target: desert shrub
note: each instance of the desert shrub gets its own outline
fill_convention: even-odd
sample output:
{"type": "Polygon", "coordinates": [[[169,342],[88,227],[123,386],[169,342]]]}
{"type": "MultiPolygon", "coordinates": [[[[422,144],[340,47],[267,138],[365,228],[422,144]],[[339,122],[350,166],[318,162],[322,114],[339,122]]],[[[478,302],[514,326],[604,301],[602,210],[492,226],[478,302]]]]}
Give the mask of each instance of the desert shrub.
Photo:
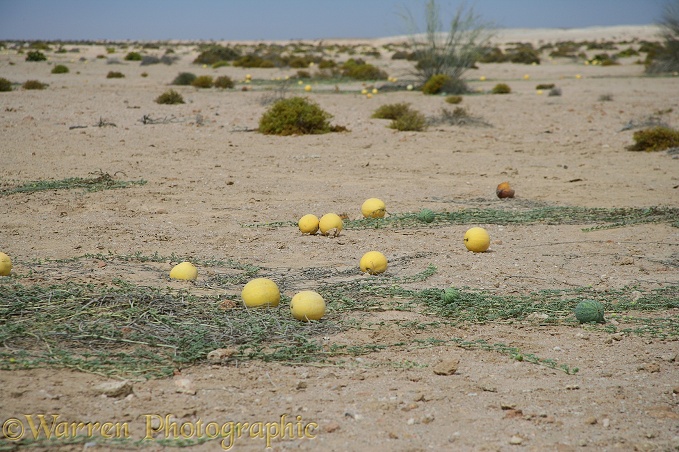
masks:
{"type": "Polygon", "coordinates": [[[144,66],[149,65],[159,64],[161,61],[159,57],[154,55],[144,55],[141,60],[140,66],[144,66]]]}
{"type": "Polygon", "coordinates": [[[659,48],[655,48],[653,52],[649,51],[647,55],[646,68],[646,72],[650,73],[679,72],[679,0],[675,0],[672,2],[668,2],[658,23],[661,29],[661,35],[663,42],[659,48]]]}
{"type": "Polygon", "coordinates": [[[240,53],[232,48],[216,45],[206,47],[194,60],[193,64],[204,64],[211,65],[219,61],[232,61],[240,57],[240,53]]]}
{"type": "Polygon", "coordinates": [[[51,50],[51,48],[49,44],[43,41],[35,41],[30,43],[29,48],[32,49],[47,51],[51,50]]]}
{"type": "Polygon", "coordinates": [[[22,88],[26,90],[41,90],[45,89],[48,85],[37,80],[28,80],[22,84],[22,88]]]}
{"type": "Polygon", "coordinates": [[[397,51],[395,51],[392,55],[391,59],[394,60],[410,60],[414,59],[414,52],[409,52],[401,50],[397,51]]]}
{"type": "Polygon", "coordinates": [[[636,131],[633,135],[634,144],[628,147],[628,150],[635,151],[644,151],[648,152],[655,151],[662,151],[670,148],[679,147],[679,131],[665,126],[658,126],[647,129],[636,131]]]}
{"type": "Polygon", "coordinates": [[[296,73],[296,78],[303,79],[307,79],[311,78],[311,74],[309,71],[303,70],[298,70],[296,73]]]}
{"type": "Polygon", "coordinates": [[[435,125],[444,124],[458,126],[464,126],[469,125],[487,127],[491,127],[491,124],[486,121],[485,119],[471,115],[465,108],[460,107],[456,107],[452,112],[444,108],[443,107],[438,115],[428,118],[427,122],[430,125],[435,125]]]}
{"type": "Polygon", "coordinates": [[[297,56],[292,58],[288,61],[288,65],[292,68],[305,68],[310,66],[310,65],[313,61],[314,60],[308,57],[303,57],[297,56]]]}
{"type": "Polygon", "coordinates": [[[596,55],[588,61],[591,63],[604,66],[617,65],[619,64],[616,59],[612,56],[606,53],[602,53],[596,55]]]}
{"type": "Polygon", "coordinates": [[[138,52],[137,52],[131,51],[133,52],[128,52],[124,58],[125,61],[142,61],[142,55],[138,52]]]}
{"type": "Polygon", "coordinates": [[[212,68],[215,69],[226,66],[228,66],[231,64],[227,61],[221,60],[212,64],[212,68]]]}
{"type": "Polygon", "coordinates": [[[440,18],[439,7],[435,0],[428,0],[425,6],[425,33],[418,33],[418,28],[412,14],[408,14],[405,18],[413,30],[410,39],[417,63],[414,69],[415,75],[424,83],[434,75],[441,74],[450,76],[455,82],[456,91],[448,91],[454,94],[461,94],[467,90],[466,85],[462,77],[465,72],[473,66],[483,53],[491,37],[488,26],[480,21],[480,17],[474,14],[472,9],[466,10],[464,4],[457,9],[456,13],[450,23],[447,33],[443,31],[440,18]]]}
{"type": "Polygon", "coordinates": [[[319,69],[323,70],[326,69],[334,69],[337,65],[337,63],[333,60],[321,59],[318,64],[319,69]]]}
{"type": "Polygon", "coordinates": [[[148,77],[148,73],[146,72],[144,72],[139,75],[143,78],[144,78],[148,77]]]}
{"type": "Polygon", "coordinates": [[[398,118],[404,114],[410,111],[410,107],[408,103],[394,103],[392,104],[386,104],[381,106],[373,112],[371,118],[382,119],[389,119],[394,120],[398,118]]]}
{"type": "Polygon", "coordinates": [[[510,86],[504,83],[500,83],[495,85],[491,91],[492,94],[507,94],[511,93],[511,89],[510,86]]]}
{"type": "Polygon", "coordinates": [[[125,76],[123,73],[115,71],[109,71],[106,77],[106,78],[110,79],[111,78],[124,78],[125,76]]]}
{"type": "Polygon", "coordinates": [[[390,123],[389,127],[399,131],[424,131],[427,127],[427,118],[420,112],[409,108],[408,110],[390,123]]]}
{"type": "Polygon", "coordinates": [[[210,88],[213,86],[214,80],[213,82],[213,77],[208,75],[203,75],[195,78],[191,84],[193,86],[197,88],[210,88]]]}
{"type": "Polygon", "coordinates": [[[445,98],[445,101],[450,104],[457,104],[461,103],[463,99],[462,96],[456,95],[450,95],[445,98]]]}
{"type": "Polygon", "coordinates": [[[613,101],[613,95],[611,94],[603,94],[599,96],[598,99],[600,102],[604,102],[613,101]]]}
{"type": "Polygon", "coordinates": [[[68,67],[64,65],[56,65],[51,71],[52,74],[61,74],[68,73],[69,71],[68,67]]]}
{"type": "Polygon", "coordinates": [[[181,94],[174,90],[172,89],[166,91],[156,98],[155,102],[159,104],[167,104],[172,105],[177,104],[181,104],[185,103],[183,98],[181,94]]]}
{"type": "Polygon", "coordinates": [[[249,54],[241,57],[233,61],[233,66],[237,67],[252,68],[272,68],[276,66],[273,60],[267,59],[255,54],[249,54]]]}
{"type": "Polygon", "coordinates": [[[540,60],[539,53],[533,48],[532,44],[528,43],[523,43],[518,45],[514,48],[507,51],[507,57],[509,61],[513,63],[524,64],[540,64],[540,60]]]}
{"type": "Polygon", "coordinates": [[[621,58],[625,58],[639,55],[639,51],[638,51],[631,47],[627,48],[627,49],[620,51],[616,54],[616,57],[621,58]]]}
{"type": "Polygon", "coordinates": [[[35,62],[46,61],[47,57],[41,52],[38,50],[34,50],[36,51],[29,51],[26,56],[25,61],[31,62],[35,62]]]}
{"type": "Polygon", "coordinates": [[[196,78],[196,75],[192,73],[186,72],[180,72],[175,78],[172,82],[171,84],[174,85],[186,86],[191,85],[196,78]]]}
{"type": "Polygon", "coordinates": [[[0,78],[0,92],[7,92],[12,91],[12,84],[8,79],[1,77],[0,78]]]}
{"type": "Polygon", "coordinates": [[[218,76],[214,81],[214,85],[216,88],[227,89],[234,88],[234,85],[235,86],[233,81],[230,77],[226,76],[218,76]]]}
{"type": "Polygon", "coordinates": [[[388,77],[387,73],[373,65],[366,63],[360,59],[355,59],[351,58],[342,65],[342,75],[351,78],[358,80],[386,80],[388,77]]]}
{"type": "Polygon", "coordinates": [[[487,48],[483,49],[482,53],[477,61],[484,63],[502,63],[508,61],[508,56],[498,47],[493,47],[491,48],[487,48]]]}
{"type": "Polygon", "coordinates": [[[452,83],[453,79],[449,75],[443,74],[436,74],[429,78],[424,84],[422,88],[423,93],[431,95],[440,93],[445,90],[446,86],[452,83]]]}
{"type": "Polygon", "coordinates": [[[536,85],[536,90],[542,90],[551,89],[555,87],[555,84],[551,83],[547,83],[549,84],[540,84],[536,85]]]}
{"type": "Polygon", "coordinates": [[[301,97],[290,97],[292,98],[283,99],[276,101],[261,117],[259,123],[259,129],[260,133],[275,135],[320,134],[331,132],[333,129],[329,122],[332,116],[320,108],[318,104],[301,97]]]}

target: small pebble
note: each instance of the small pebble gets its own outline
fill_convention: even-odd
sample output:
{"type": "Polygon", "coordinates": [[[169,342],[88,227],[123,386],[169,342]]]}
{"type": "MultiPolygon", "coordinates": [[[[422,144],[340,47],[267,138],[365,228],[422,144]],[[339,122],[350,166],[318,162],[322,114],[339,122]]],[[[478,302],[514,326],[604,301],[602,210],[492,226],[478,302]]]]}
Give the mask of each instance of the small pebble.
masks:
{"type": "Polygon", "coordinates": [[[523,443],[523,438],[517,435],[513,435],[509,441],[509,443],[512,445],[519,445],[523,443]]]}

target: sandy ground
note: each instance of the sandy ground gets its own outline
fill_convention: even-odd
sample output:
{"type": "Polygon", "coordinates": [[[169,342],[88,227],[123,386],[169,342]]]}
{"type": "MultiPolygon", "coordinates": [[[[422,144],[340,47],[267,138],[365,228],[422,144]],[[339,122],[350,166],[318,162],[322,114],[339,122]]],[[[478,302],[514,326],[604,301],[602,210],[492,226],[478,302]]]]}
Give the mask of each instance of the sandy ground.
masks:
{"type": "MultiPolygon", "coordinates": [[[[439,271],[425,283],[430,287],[465,286],[504,294],[588,286],[602,291],[634,285],[644,290],[678,284],[679,230],[663,223],[582,232],[583,225],[484,225],[492,236],[491,252],[476,255],[465,250],[460,239],[469,225],[417,229],[346,230],[337,238],[301,236],[295,228],[243,228],[243,224],[294,220],[307,213],[339,212],[358,219],[360,204],[368,197],[381,197],[391,212],[440,211],[504,205],[611,207],[679,206],[679,159],[667,153],[631,153],[632,131],[620,131],[631,120],[640,120],[663,110],[666,123],[679,125],[679,77],[647,78],[633,56],[619,66],[596,67],[561,59],[538,65],[486,64],[468,73],[471,88],[486,91],[500,81],[511,85],[511,95],[466,95],[462,105],[493,127],[435,126],[424,132],[396,132],[370,115],[380,105],[405,101],[429,116],[447,106],[441,97],[406,91],[385,92],[368,99],[360,94],[361,82],[332,86],[315,83],[309,96],[351,132],[314,136],[274,137],[252,132],[265,109],[263,84],[241,92],[246,72],[259,81],[294,74],[296,70],[205,68],[190,64],[196,54],[194,46],[178,47],[179,62],[171,66],[106,65],[104,46],[80,46],[80,53],[50,54],[50,63],[28,63],[13,50],[0,54],[0,75],[18,83],[34,78],[50,84],[47,90],[0,93],[0,180],[5,187],[26,181],[78,177],[101,171],[124,180],[147,180],[147,185],[90,193],[71,189],[0,197],[0,249],[14,258],[14,275],[27,275],[34,260],[67,258],[98,253],[195,256],[237,260],[274,269],[351,268],[365,251],[378,248],[389,257],[391,275],[413,275],[433,263],[439,271]],[[235,90],[223,91],[178,87],[187,104],[162,106],[153,101],[180,71],[229,76],[240,82],[235,90]],[[503,201],[494,196],[497,183],[507,180],[516,188],[516,199],[503,201]],[[563,90],[561,97],[535,93],[538,83],[553,83],[563,90]],[[70,74],[50,75],[50,64],[68,64],[70,74]],[[174,119],[164,124],[141,124],[142,116],[174,119]],[[124,79],[106,79],[109,70],[123,71],[124,79]],[[101,119],[117,127],[96,127],[101,119]]],[[[107,380],[97,375],[58,369],[2,371],[1,421],[29,414],[58,414],[63,421],[128,423],[132,439],[144,438],[146,424],[156,427],[168,416],[188,430],[207,424],[290,422],[286,439],[273,438],[270,450],[558,450],[678,450],[679,444],[679,362],[677,342],[571,325],[546,326],[536,322],[475,324],[418,332],[396,327],[399,321],[432,321],[420,314],[387,310],[360,314],[365,326],[326,338],[335,343],[395,343],[404,334],[505,343],[580,369],[576,375],[512,359],[500,353],[447,346],[379,351],[335,366],[292,366],[254,362],[194,366],[180,373],[192,390],[184,392],[178,379],[134,381],[132,395],[107,398],[91,388],[107,380]],[[460,365],[453,375],[436,375],[437,364],[458,360],[460,365]]],[[[139,279],[122,262],[101,268],[95,261],[83,279],[103,283],[117,276],[139,279]]],[[[618,29],[571,33],[579,39],[647,37],[648,30],[618,29]]],[[[264,450],[267,441],[252,431],[234,439],[234,450],[264,450]]],[[[409,63],[385,58],[373,61],[404,81],[408,76],[409,63]]],[[[164,277],[172,263],[166,262],[146,284],[183,286],[164,277]]],[[[212,451],[229,446],[229,437],[193,447],[212,451]]],[[[523,41],[550,42],[557,32],[530,33],[523,41]]],[[[82,450],[83,444],[59,444],[63,450],[82,450]]],[[[49,282],[63,279],[56,271],[42,276],[49,282]]],[[[92,443],[87,450],[106,450],[109,446],[92,443]]],[[[164,450],[163,444],[150,442],[148,449],[164,450]]],[[[2,438],[0,448],[13,444],[2,438]]]]}

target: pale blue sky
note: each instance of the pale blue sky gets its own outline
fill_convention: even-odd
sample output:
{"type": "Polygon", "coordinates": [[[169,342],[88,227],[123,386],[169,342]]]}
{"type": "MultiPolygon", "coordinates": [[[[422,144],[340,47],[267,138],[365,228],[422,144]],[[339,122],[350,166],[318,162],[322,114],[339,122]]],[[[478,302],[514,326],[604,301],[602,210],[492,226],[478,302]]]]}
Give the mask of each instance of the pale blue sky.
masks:
{"type": "MultiPolygon", "coordinates": [[[[401,15],[405,10],[421,17],[424,0],[0,0],[0,39],[127,40],[162,40],[171,39],[194,40],[228,40],[350,38],[368,38],[398,35],[408,33],[401,15]]],[[[575,28],[596,26],[652,24],[659,18],[666,0],[472,0],[465,3],[484,19],[502,28],[575,28]]],[[[449,18],[461,2],[451,0],[438,0],[445,18],[449,18]]]]}

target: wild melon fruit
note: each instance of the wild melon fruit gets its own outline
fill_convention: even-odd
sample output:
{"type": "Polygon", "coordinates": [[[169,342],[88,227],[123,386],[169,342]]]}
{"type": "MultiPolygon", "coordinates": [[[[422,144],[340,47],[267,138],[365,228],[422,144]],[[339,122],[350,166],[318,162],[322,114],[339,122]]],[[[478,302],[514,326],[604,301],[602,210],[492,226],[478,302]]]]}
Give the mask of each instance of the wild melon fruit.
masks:
{"type": "Polygon", "coordinates": [[[450,287],[446,289],[445,289],[442,295],[442,300],[443,300],[445,304],[451,304],[457,301],[460,297],[460,292],[456,288],[450,287]]]}
{"type": "Polygon", "coordinates": [[[435,215],[433,211],[429,209],[423,208],[417,215],[418,220],[426,223],[430,223],[434,221],[435,215]]]}
{"type": "Polygon", "coordinates": [[[602,304],[595,300],[583,300],[576,305],[575,312],[576,319],[581,323],[589,323],[593,322],[600,323],[604,323],[604,308],[602,304]]]}

